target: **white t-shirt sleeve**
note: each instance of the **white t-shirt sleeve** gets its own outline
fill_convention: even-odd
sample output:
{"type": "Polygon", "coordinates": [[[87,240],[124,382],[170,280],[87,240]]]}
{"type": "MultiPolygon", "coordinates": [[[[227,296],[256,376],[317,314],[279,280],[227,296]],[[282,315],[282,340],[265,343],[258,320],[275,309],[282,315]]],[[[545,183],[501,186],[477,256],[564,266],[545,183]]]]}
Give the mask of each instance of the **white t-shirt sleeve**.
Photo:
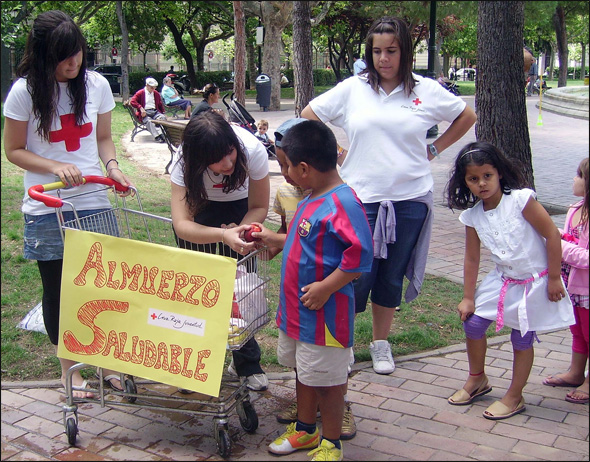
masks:
{"type": "Polygon", "coordinates": [[[232,128],[243,144],[248,158],[248,176],[253,180],[259,180],[264,178],[269,174],[268,153],[266,149],[259,139],[257,138],[247,130],[238,126],[232,125],[232,128]]]}
{"type": "Polygon", "coordinates": [[[474,227],[473,216],[473,208],[465,210],[460,214],[459,219],[459,221],[466,226],[470,227],[474,227]]]}
{"type": "Polygon", "coordinates": [[[512,190],[510,195],[513,195],[515,201],[520,212],[522,212],[531,197],[535,199],[538,198],[536,194],[532,189],[528,188],[524,188],[519,190],[512,190]]]}
{"type": "Polygon", "coordinates": [[[360,79],[356,76],[352,76],[339,83],[331,89],[315,98],[309,103],[311,108],[318,118],[324,123],[328,122],[338,127],[343,127],[345,123],[347,111],[347,106],[346,102],[349,101],[349,96],[352,89],[353,79],[360,79]]]}

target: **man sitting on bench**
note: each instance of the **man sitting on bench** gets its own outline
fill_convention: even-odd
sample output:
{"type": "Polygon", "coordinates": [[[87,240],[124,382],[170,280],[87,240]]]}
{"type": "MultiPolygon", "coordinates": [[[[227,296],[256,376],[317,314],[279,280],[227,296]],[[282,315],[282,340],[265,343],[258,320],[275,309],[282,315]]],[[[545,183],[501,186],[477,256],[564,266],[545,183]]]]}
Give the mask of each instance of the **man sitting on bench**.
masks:
{"type": "Polygon", "coordinates": [[[144,122],[148,130],[160,144],[166,142],[162,134],[162,130],[151,121],[154,119],[162,119],[166,120],[164,105],[160,93],[156,90],[158,83],[156,79],[149,77],[146,80],[146,84],[145,88],[138,90],[131,99],[129,104],[136,109],[136,115],[140,121],[144,122]]]}

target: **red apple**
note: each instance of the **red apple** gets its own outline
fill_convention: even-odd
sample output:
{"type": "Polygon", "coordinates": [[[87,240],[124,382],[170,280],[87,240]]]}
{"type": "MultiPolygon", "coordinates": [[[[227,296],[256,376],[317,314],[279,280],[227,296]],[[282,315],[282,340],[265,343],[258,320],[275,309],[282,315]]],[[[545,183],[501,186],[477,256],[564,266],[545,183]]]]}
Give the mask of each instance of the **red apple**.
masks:
{"type": "Polygon", "coordinates": [[[246,231],[244,235],[244,240],[245,238],[246,242],[260,241],[260,238],[255,238],[252,236],[252,232],[260,232],[263,230],[257,225],[252,224],[250,229],[246,231]]]}

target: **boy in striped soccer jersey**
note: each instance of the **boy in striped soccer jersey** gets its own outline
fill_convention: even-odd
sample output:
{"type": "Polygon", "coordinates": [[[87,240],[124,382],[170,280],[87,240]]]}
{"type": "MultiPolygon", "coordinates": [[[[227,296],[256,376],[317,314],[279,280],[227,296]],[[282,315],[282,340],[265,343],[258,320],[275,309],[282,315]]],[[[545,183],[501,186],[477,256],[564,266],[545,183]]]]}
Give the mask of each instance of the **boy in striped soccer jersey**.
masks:
{"type": "Polygon", "coordinates": [[[262,231],[252,236],[261,238],[265,245],[283,248],[282,280],[276,320],[279,331],[277,354],[280,364],[297,369],[296,387],[298,411],[298,421],[288,425],[286,432],[269,445],[269,452],[276,454],[289,454],[300,449],[311,449],[312,460],[342,460],[343,454],[340,439],[344,406],[344,399],[341,386],[346,383],[354,330],[354,297],[352,281],[362,273],[370,270],[373,257],[372,235],[363,206],[352,189],[342,181],[337,170],[337,144],[333,132],[321,122],[309,120],[291,127],[280,143],[287,157],[288,174],[302,189],[311,190],[311,194],[301,201],[285,235],[275,233],[263,227],[262,231]],[[322,419],[323,434],[321,439],[316,424],[318,403],[322,419]]]}

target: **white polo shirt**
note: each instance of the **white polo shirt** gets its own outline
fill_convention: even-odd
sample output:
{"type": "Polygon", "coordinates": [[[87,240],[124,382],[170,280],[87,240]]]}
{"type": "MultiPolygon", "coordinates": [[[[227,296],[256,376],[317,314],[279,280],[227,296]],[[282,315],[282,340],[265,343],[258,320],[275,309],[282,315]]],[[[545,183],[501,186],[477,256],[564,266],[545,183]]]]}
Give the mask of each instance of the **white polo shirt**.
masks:
{"type": "Polygon", "coordinates": [[[398,201],[411,199],[422,196],[433,189],[433,181],[426,149],[428,129],[443,121],[452,122],[462,113],[466,105],[464,101],[443,88],[437,81],[413,74],[418,82],[409,98],[405,95],[402,84],[388,95],[380,88],[379,94],[372,90],[365,76],[353,76],[341,82],[335,87],[312,100],[310,105],[315,114],[322,120],[344,129],[350,144],[349,151],[340,170],[341,176],[355,191],[363,203],[372,203],[387,200],[398,201]]]}

